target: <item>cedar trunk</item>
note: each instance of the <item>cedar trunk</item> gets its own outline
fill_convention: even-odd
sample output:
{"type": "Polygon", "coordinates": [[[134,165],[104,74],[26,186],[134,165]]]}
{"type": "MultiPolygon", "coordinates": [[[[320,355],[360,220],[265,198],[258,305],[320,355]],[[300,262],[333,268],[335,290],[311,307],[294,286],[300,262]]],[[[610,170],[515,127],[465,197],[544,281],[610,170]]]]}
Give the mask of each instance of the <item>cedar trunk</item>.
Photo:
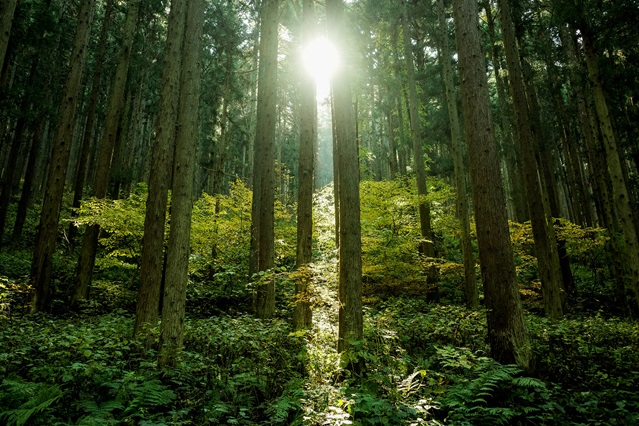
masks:
{"type": "Polygon", "coordinates": [[[183,328],[184,324],[188,275],[191,224],[193,201],[193,185],[195,166],[198,112],[200,92],[200,74],[199,57],[204,15],[204,0],[190,0],[188,4],[182,53],[182,65],[177,133],[175,141],[175,155],[173,175],[171,217],[167,254],[166,278],[162,308],[160,364],[175,366],[183,345],[184,333],[183,328]]]}
{"type": "Polygon", "coordinates": [[[54,142],[45,192],[38,229],[38,234],[31,267],[30,282],[35,289],[31,307],[32,311],[41,311],[47,308],[50,296],[49,291],[53,256],[55,248],[57,232],[62,204],[63,193],[70,154],[78,100],[80,95],[82,71],[84,66],[95,5],[94,0],[83,0],[80,6],[76,28],[74,47],[70,60],[71,65],[65,85],[63,101],[60,110],[60,119],[54,142]]]}
{"type": "Polygon", "coordinates": [[[460,71],[463,115],[465,120],[465,133],[469,151],[470,172],[475,213],[481,270],[483,280],[488,323],[488,334],[492,357],[503,363],[516,363],[526,370],[532,367],[532,357],[528,332],[525,324],[517,286],[514,259],[510,239],[506,206],[499,166],[498,146],[494,136],[493,123],[490,111],[488,87],[476,6],[474,0],[454,0],[453,3],[460,71]]]}
{"type": "Polygon", "coordinates": [[[134,328],[134,335],[146,334],[147,329],[157,325],[160,305],[160,299],[164,262],[164,239],[168,191],[170,187],[179,94],[180,72],[180,55],[184,30],[184,18],[186,11],[185,0],[172,0],[168,26],[167,39],[164,52],[165,62],[162,79],[160,103],[156,126],[155,144],[153,148],[149,182],[149,192],[146,205],[140,276],[134,328]]]}
{"type": "MultiPolygon", "coordinates": [[[[259,73],[258,80],[257,118],[255,141],[253,202],[252,215],[252,255],[257,260],[255,272],[266,272],[274,267],[274,198],[275,182],[274,159],[277,93],[278,13],[280,0],[263,0],[261,12],[259,73]]],[[[268,276],[258,281],[255,299],[255,310],[258,318],[271,318],[275,312],[275,283],[273,278],[268,276]]]]}
{"type": "MultiPolygon", "coordinates": [[[[317,114],[316,85],[312,76],[307,72],[302,74],[301,82],[300,135],[299,180],[297,214],[297,242],[296,261],[298,269],[302,269],[312,262],[312,242],[313,220],[312,216],[314,177],[314,155],[317,142],[317,114]]],[[[293,323],[295,329],[311,328],[312,323],[312,315],[310,303],[310,292],[308,274],[302,273],[296,281],[295,298],[295,305],[293,323]]],[[[314,35],[315,21],[314,0],[303,0],[303,15],[304,24],[303,43],[308,42],[314,35]]]]}
{"type": "Polygon", "coordinates": [[[437,0],[437,10],[439,22],[439,33],[441,50],[439,56],[443,71],[446,99],[448,108],[451,136],[451,154],[453,158],[457,203],[457,215],[460,221],[461,245],[465,275],[463,290],[467,307],[475,310],[479,304],[478,290],[476,285],[475,262],[471,243],[469,208],[467,197],[467,190],[461,138],[461,130],[457,108],[457,99],[453,79],[453,73],[444,5],[444,0],[437,0]]]}
{"type": "MultiPolygon", "coordinates": [[[[334,160],[338,162],[338,191],[336,195],[339,200],[339,270],[338,297],[339,301],[338,352],[342,353],[348,351],[352,342],[361,340],[363,335],[361,239],[359,183],[359,172],[355,117],[352,100],[350,77],[347,68],[338,71],[332,79],[335,136],[339,154],[334,160]]],[[[343,0],[326,0],[327,19],[331,35],[343,45],[346,37],[343,0]]]]}

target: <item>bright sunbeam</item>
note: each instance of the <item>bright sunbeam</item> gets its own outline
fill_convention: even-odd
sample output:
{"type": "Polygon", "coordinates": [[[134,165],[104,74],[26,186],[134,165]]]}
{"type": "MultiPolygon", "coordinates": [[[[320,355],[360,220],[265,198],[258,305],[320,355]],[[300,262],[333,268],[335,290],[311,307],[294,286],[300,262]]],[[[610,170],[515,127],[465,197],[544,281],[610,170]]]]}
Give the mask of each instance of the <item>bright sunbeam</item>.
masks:
{"type": "Polygon", "coordinates": [[[307,71],[312,75],[316,82],[317,86],[317,98],[325,98],[328,94],[329,83],[332,76],[337,70],[340,64],[340,59],[338,50],[330,41],[323,37],[319,37],[307,44],[304,49],[302,55],[303,64],[307,71]]]}

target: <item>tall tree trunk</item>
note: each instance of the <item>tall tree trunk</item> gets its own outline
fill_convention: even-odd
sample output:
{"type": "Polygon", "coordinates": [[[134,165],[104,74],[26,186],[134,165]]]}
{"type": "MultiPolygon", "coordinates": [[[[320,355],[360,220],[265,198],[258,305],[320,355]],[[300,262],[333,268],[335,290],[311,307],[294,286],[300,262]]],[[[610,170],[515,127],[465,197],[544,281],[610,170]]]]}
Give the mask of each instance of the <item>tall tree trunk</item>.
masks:
{"type": "Polygon", "coordinates": [[[200,67],[199,60],[204,18],[204,0],[189,0],[184,35],[178,121],[175,143],[175,155],[172,191],[171,220],[167,252],[166,278],[162,308],[160,365],[176,366],[177,357],[183,346],[184,333],[183,328],[185,313],[189,258],[191,224],[193,201],[193,184],[195,168],[197,129],[200,89],[200,67]]]}
{"type": "Polygon", "coordinates": [[[28,208],[30,204],[32,189],[34,183],[35,171],[46,122],[45,116],[41,116],[38,120],[33,134],[31,140],[31,145],[29,151],[26,170],[20,199],[18,205],[12,236],[12,246],[17,247],[20,243],[28,208]]]}
{"type": "Polygon", "coordinates": [[[421,141],[421,128],[419,112],[419,108],[415,78],[415,69],[411,45],[411,38],[409,30],[408,17],[406,2],[408,0],[403,0],[402,4],[403,10],[402,25],[403,29],[404,51],[408,81],[409,97],[409,107],[414,160],[416,176],[417,190],[419,201],[418,209],[419,211],[421,235],[423,240],[420,245],[420,250],[425,256],[434,257],[434,249],[430,215],[430,207],[424,198],[428,195],[426,183],[426,176],[421,141]]]}
{"type": "Polygon", "coordinates": [[[505,48],[517,130],[517,142],[531,220],[539,269],[541,277],[545,314],[552,319],[560,319],[563,315],[563,306],[564,290],[554,230],[552,220],[547,215],[547,207],[544,202],[543,188],[535,153],[535,137],[531,123],[531,117],[515,35],[513,22],[511,17],[509,0],[498,0],[502,27],[502,35],[505,48]]]}
{"type": "MultiPolygon", "coordinates": [[[[274,267],[274,203],[275,175],[274,168],[275,140],[277,93],[278,8],[280,0],[263,0],[261,12],[260,45],[257,110],[257,126],[255,138],[254,186],[253,191],[252,222],[252,250],[257,256],[257,272],[267,271],[274,267]]],[[[258,283],[255,301],[255,310],[258,318],[271,318],[275,311],[275,283],[273,277],[268,277],[258,283]]]]}
{"type": "Polygon", "coordinates": [[[465,134],[469,149],[470,171],[478,240],[480,262],[487,310],[488,334],[492,357],[503,363],[516,363],[524,369],[531,369],[533,363],[529,336],[524,320],[517,284],[513,253],[510,239],[506,206],[500,173],[498,147],[494,136],[484,58],[481,48],[481,42],[476,5],[473,0],[453,0],[454,18],[457,27],[456,36],[459,60],[462,98],[462,109],[465,120],[465,134]]]}
{"type": "Polygon", "coordinates": [[[639,240],[632,207],[632,201],[629,194],[624,177],[616,138],[614,133],[605,95],[599,71],[598,60],[591,35],[588,29],[581,28],[582,32],[588,74],[592,89],[597,116],[605,150],[605,157],[612,184],[612,194],[615,207],[617,211],[623,238],[625,245],[624,249],[627,256],[630,275],[630,285],[639,304],[639,240]]]}
{"type": "Polygon", "coordinates": [[[609,186],[611,181],[605,159],[605,153],[597,137],[598,133],[595,123],[594,114],[587,100],[585,82],[580,72],[581,65],[575,44],[567,26],[561,26],[560,35],[570,66],[570,77],[579,114],[580,131],[585,144],[589,167],[592,171],[591,179],[593,187],[593,194],[597,207],[600,224],[608,229],[609,234],[614,237],[608,241],[607,246],[611,256],[610,270],[615,282],[615,291],[618,305],[622,307],[625,314],[630,312],[625,288],[626,272],[629,262],[621,260],[627,258],[618,238],[613,238],[620,232],[617,220],[609,186]]]}
{"type": "MultiPolygon", "coordinates": [[[[9,150],[6,163],[2,171],[2,178],[0,184],[0,243],[4,234],[6,219],[10,202],[14,187],[15,180],[19,178],[18,166],[19,154],[23,147],[23,140],[26,129],[27,129],[28,119],[32,109],[32,99],[28,92],[24,93],[20,108],[20,115],[17,121],[13,132],[13,136],[9,150]]],[[[32,61],[29,77],[27,84],[28,87],[35,87],[40,54],[36,54],[32,61]]]]}
{"type": "Polygon", "coordinates": [[[0,6],[0,70],[2,70],[5,59],[7,48],[9,41],[15,9],[17,4],[17,0],[4,0],[0,6]]]}
{"type": "MultiPolygon", "coordinates": [[[[127,79],[132,47],[137,23],[140,0],[129,1],[129,8],[127,15],[119,61],[114,79],[112,84],[105,126],[96,167],[95,178],[93,184],[93,196],[98,199],[104,199],[107,193],[114,148],[118,135],[118,131],[125,99],[127,79]]],[[[100,229],[99,225],[88,225],[85,230],[80,254],[76,270],[75,292],[73,298],[73,303],[87,299],[94,266],[100,229]]]]}
{"type": "MultiPolygon", "coordinates": [[[[174,146],[179,97],[180,71],[180,57],[183,41],[186,4],[186,0],[172,0],[164,56],[166,58],[163,70],[159,110],[156,123],[155,142],[152,151],[152,161],[149,180],[149,190],[146,206],[140,275],[134,330],[134,335],[146,335],[149,329],[157,325],[160,305],[161,288],[164,265],[164,240],[168,192],[171,181],[174,146]]],[[[149,338],[145,336],[146,343],[150,344],[149,338]]]]}
{"type": "Polygon", "coordinates": [[[502,73],[501,56],[495,29],[495,20],[492,13],[492,8],[489,1],[483,0],[483,6],[486,13],[486,17],[488,32],[492,48],[490,52],[492,60],[494,73],[496,84],[499,109],[500,113],[497,122],[502,134],[501,151],[507,173],[507,182],[509,190],[507,194],[509,198],[508,202],[511,206],[513,220],[522,223],[528,220],[529,216],[527,209],[521,173],[519,171],[520,167],[518,163],[516,148],[513,139],[513,130],[511,109],[502,73]]]}
{"type": "MultiPolygon", "coordinates": [[[[312,75],[307,72],[303,72],[300,84],[301,97],[300,118],[300,146],[298,180],[299,178],[297,213],[297,238],[296,265],[302,272],[296,281],[293,323],[295,329],[311,328],[312,322],[312,315],[310,303],[310,291],[309,282],[310,275],[302,270],[312,261],[312,242],[313,220],[312,214],[314,179],[314,156],[317,143],[317,113],[316,84],[312,75]]],[[[314,8],[314,0],[303,0],[303,33],[302,44],[308,43],[315,34],[316,19],[314,8]]]]}
{"type": "MultiPolygon", "coordinates": [[[[355,114],[353,109],[350,76],[347,68],[337,71],[332,79],[335,119],[334,125],[339,154],[337,158],[339,173],[339,190],[338,194],[340,206],[339,276],[338,293],[339,304],[338,353],[345,353],[349,351],[352,342],[361,340],[363,335],[361,242],[358,149],[355,128],[355,114]]],[[[344,5],[342,0],[327,0],[326,5],[329,30],[337,45],[337,39],[343,46],[347,37],[345,29],[347,24],[344,15],[344,5]]]]}
{"type": "Polygon", "coordinates": [[[454,85],[450,51],[448,37],[448,31],[444,5],[444,0],[437,0],[437,11],[439,23],[440,52],[439,57],[442,66],[445,86],[445,92],[449,117],[451,136],[451,156],[453,157],[455,181],[457,200],[457,215],[460,221],[461,245],[465,275],[463,290],[467,307],[474,310],[479,306],[478,292],[476,284],[475,263],[471,242],[469,208],[467,197],[467,191],[461,136],[461,128],[457,108],[456,91],[454,85]]]}
{"type": "Polygon", "coordinates": [[[63,192],[69,160],[75,123],[77,105],[80,94],[82,73],[87,51],[91,25],[93,19],[95,4],[94,0],[82,0],[79,11],[76,27],[76,32],[73,51],[70,58],[71,65],[65,85],[63,101],[60,110],[60,119],[50,159],[50,166],[38,229],[38,236],[34,250],[30,278],[30,282],[35,289],[31,307],[32,311],[41,311],[47,308],[49,303],[49,286],[50,282],[53,256],[55,249],[56,238],[62,204],[63,192]]]}
{"type": "MultiPolygon", "coordinates": [[[[93,74],[91,92],[87,109],[87,116],[83,134],[81,141],[81,145],[76,167],[74,183],[74,193],[72,207],[79,208],[83,196],[87,173],[87,164],[90,152],[91,142],[94,132],[98,103],[100,95],[101,82],[106,53],[108,32],[109,31],[114,4],[114,0],[109,0],[106,5],[100,35],[93,74]]],[[[76,224],[70,223],[68,231],[69,252],[73,251],[77,229],[76,224]]],[[[76,213],[72,212],[74,218],[76,213]]]]}

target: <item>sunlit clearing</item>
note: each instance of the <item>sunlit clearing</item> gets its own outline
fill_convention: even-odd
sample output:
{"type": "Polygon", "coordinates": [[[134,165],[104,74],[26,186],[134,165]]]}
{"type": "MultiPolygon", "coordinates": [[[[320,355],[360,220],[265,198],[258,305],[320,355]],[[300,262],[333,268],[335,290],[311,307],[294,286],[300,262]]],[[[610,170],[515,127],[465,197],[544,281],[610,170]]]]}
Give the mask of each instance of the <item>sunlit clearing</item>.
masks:
{"type": "Polygon", "coordinates": [[[328,94],[329,82],[332,76],[337,70],[340,64],[340,59],[338,50],[330,41],[323,37],[321,37],[312,41],[305,46],[302,57],[304,66],[309,73],[313,76],[317,84],[317,98],[325,98],[328,94]]]}

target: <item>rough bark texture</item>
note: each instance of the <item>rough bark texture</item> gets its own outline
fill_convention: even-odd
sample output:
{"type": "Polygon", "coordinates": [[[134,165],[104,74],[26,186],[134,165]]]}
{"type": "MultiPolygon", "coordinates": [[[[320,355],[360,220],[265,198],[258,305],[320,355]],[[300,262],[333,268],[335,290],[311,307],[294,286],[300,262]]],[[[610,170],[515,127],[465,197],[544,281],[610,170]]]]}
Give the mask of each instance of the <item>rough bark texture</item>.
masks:
{"type": "MultiPolygon", "coordinates": [[[[74,194],[72,207],[79,208],[83,196],[87,173],[87,163],[89,158],[91,143],[91,139],[93,136],[97,112],[98,103],[100,96],[101,82],[105,59],[107,44],[107,39],[109,31],[114,4],[114,0],[109,0],[105,8],[104,16],[98,44],[98,51],[96,55],[96,62],[93,73],[91,91],[87,108],[87,115],[75,172],[74,187],[74,194]]],[[[72,222],[68,230],[69,252],[73,251],[75,236],[77,232],[77,228],[72,222]]],[[[76,216],[75,211],[71,215],[76,216]]]]}
{"type": "MultiPolygon", "coordinates": [[[[255,151],[252,220],[252,249],[257,260],[257,272],[267,271],[274,267],[274,202],[275,180],[274,164],[277,92],[278,11],[279,7],[279,0],[263,0],[261,14],[259,75],[258,77],[257,126],[254,145],[255,151]]],[[[275,310],[275,282],[270,276],[258,282],[255,299],[255,311],[258,318],[272,318],[275,310]]]]}
{"type": "Polygon", "coordinates": [[[134,328],[134,335],[142,334],[150,327],[154,327],[158,320],[164,261],[164,239],[168,190],[170,186],[179,94],[180,74],[180,54],[182,46],[186,8],[186,0],[172,0],[169,19],[167,39],[164,52],[165,61],[162,80],[159,110],[156,125],[155,143],[153,148],[149,182],[149,193],[147,198],[139,285],[134,328]]]}
{"type": "Polygon", "coordinates": [[[175,143],[174,177],[172,188],[171,222],[169,235],[165,284],[162,310],[160,364],[175,366],[183,344],[184,333],[183,329],[185,313],[189,258],[191,224],[193,201],[193,186],[195,166],[198,113],[200,92],[200,68],[199,59],[204,17],[204,0],[192,0],[188,2],[182,59],[182,69],[177,133],[175,143]]]}
{"type": "Polygon", "coordinates": [[[552,219],[547,214],[548,209],[544,202],[543,187],[535,152],[535,137],[531,124],[531,118],[522,70],[508,0],[499,0],[500,14],[502,26],[502,33],[506,54],[517,131],[516,137],[530,215],[539,269],[541,277],[545,314],[552,319],[560,319],[563,315],[563,308],[564,288],[552,219]]]}
{"type": "Polygon", "coordinates": [[[426,177],[422,147],[421,142],[421,130],[417,92],[415,80],[415,72],[408,21],[408,17],[406,5],[406,0],[403,0],[403,15],[402,19],[404,51],[408,81],[409,96],[408,100],[409,104],[411,131],[413,146],[414,162],[416,177],[417,190],[420,201],[418,206],[420,222],[420,228],[423,241],[421,244],[421,252],[428,257],[434,257],[434,251],[430,214],[430,205],[424,200],[427,195],[426,177]]]}
{"type": "MultiPolygon", "coordinates": [[[[317,113],[316,84],[313,77],[308,72],[304,72],[301,79],[300,136],[300,151],[298,176],[299,180],[297,212],[297,240],[296,263],[298,269],[302,269],[312,261],[312,242],[313,220],[312,216],[314,177],[314,155],[317,142],[317,113]]],[[[293,319],[293,324],[295,329],[309,328],[312,324],[312,316],[310,302],[309,274],[301,273],[296,282],[295,296],[296,300],[293,319]]],[[[303,43],[310,41],[315,34],[314,30],[316,23],[313,0],[303,0],[303,43]]]]}
{"type": "Polygon", "coordinates": [[[14,13],[17,4],[17,0],[4,0],[0,6],[0,69],[2,69],[4,62],[11,31],[14,13]]]}
{"type": "Polygon", "coordinates": [[[526,370],[532,368],[532,357],[529,337],[524,321],[517,285],[513,253],[510,239],[506,207],[499,166],[498,148],[493,131],[493,121],[490,113],[488,87],[482,50],[476,5],[473,0],[454,0],[453,3],[461,81],[462,107],[465,123],[465,134],[469,149],[470,171],[478,239],[481,270],[484,283],[485,303],[487,308],[488,330],[491,354],[498,361],[504,363],[516,363],[526,370]]]}
{"type": "Polygon", "coordinates": [[[60,107],[60,118],[53,146],[48,176],[38,229],[38,235],[31,267],[30,282],[35,289],[31,307],[32,311],[42,311],[47,307],[49,300],[49,288],[53,257],[65,183],[70,154],[77,107],[80,94],[81,80],[95,7],[95,2],[91,0],[83,0],[80,6],[76,28],[74,47],[70,60],[71,65],[65,85],[63,101],[60,107]]]}
{"type": "MultiPolygon", "coordinates": [[[[101,199],[106,197],[108,187],[114,147],[118,136],[118,129],[124,105],[127,79],[132,47],[137,23],[140,0],[129,1],[129,8],[126,19],[119,61],[112,84],[104,131],[97,161],[93,186],[93,197],[101,199]]],[[[73,298],[73,304],[88,298],[90,284],[94,266],[100,229],[99,225],[88,225],[85,230],[80,254],[76,270],[75,292],[73,298]]]]}
{"type": "Polygon", "coordinates": [[[463,290],[467,307],[473,309],[477,308],[479,304],[478,292],[476,284],[475,261],[472,249],[470,230],[469,206],[467,198],[467,189],[461,137],[461,128],[458,115],[456,91],[454,84],[445,12],[444,0],[437,0],[437,10],[439,22],[440,52],[439,58],[442,66],[445,86],[445,92],[448,109],[451,135],[451,154],[453,158],[457,201],[457,215],[460,221],[461,245],[465,275],[463,290]]]}
{"type": "MultiPolygon", "coordinates": [[[[591,179],[593,186],[593,195],[597,208],[600,225],[606,227],[613,236],[620,232],[618,222],[615,216],[611,194],[609,187],[610,178],[606,164],[605,153],[597,137],[599,133],[596,128],[594,116],[591,106],[586,100],[588,97],[584,79],[580,73],[581,65],[572,34],[567,26],[563,26],[560,30],[560,35],[570,66],[570,77],[579,114],[579,121],[581,133],[585,145],[588,162],[591,166],[592,174],[591,179]]],[[[625,255],[618,238],[611,238],[607,244],[610,255],[612,261],[609,266],[614,277],[617,301],[627,315],[630,311],[625,292],[625,272],[628,262],[624,262],[625,255]]]]}
{"type": "MultiPolygon", "coordinates": [[[[359,182],[358,149],[355,128],[355,117],[352,100],[350,77],[347,68],[338,71],[332,80],[334,103],[334,126],[339,155],[336,159],[339,171],[339,191],[337,195],[340,204],[339,227],[340,231],[339,252],[339,288],[338,292],[339,304],[338,352],[342,353],[348,350],[351,342],[361,340],[363,333],[361,241],[359,182]]],[[[342,0],[326,0],[327,19],[331,34],[343,46],[347,38],[345,30],[344,7],[342,0]]]]}
{"type": "Polygon", "coordinates": [[[491,56],[496,84],[500,116],[497,121],[503,136],[503,141],[501,145],[501,152],[507,176],[507,205],[510,205],[512,219],[518,222],[525,222],[529,217],[526,204],[521,173],[518,172],[520,168],[518,164],[516,148],[513,139],[513,129],[511,108],[502,74],[501,57],[500,50],[495,29],[495,20],[492,13],[492,9],[489,0],[482,3],[486,13],[487,28],[492,48],[490,52],[491,56]]]}
{"type": "Polygon", "coordinates": [[[613,130],[611,117],[608,110],[606,97],[599,72],[598,59],[591,36],[587,31],[582,31],[587,69],[594,99],[595,108],[602,137],[606,161],[612,184],[612,194],[625,245],[624,249],[628,262],[630,284],[638,303],[639,301],[639,240],[632,207],[632,203],[624,177],[616,138],[613,130]]]}

